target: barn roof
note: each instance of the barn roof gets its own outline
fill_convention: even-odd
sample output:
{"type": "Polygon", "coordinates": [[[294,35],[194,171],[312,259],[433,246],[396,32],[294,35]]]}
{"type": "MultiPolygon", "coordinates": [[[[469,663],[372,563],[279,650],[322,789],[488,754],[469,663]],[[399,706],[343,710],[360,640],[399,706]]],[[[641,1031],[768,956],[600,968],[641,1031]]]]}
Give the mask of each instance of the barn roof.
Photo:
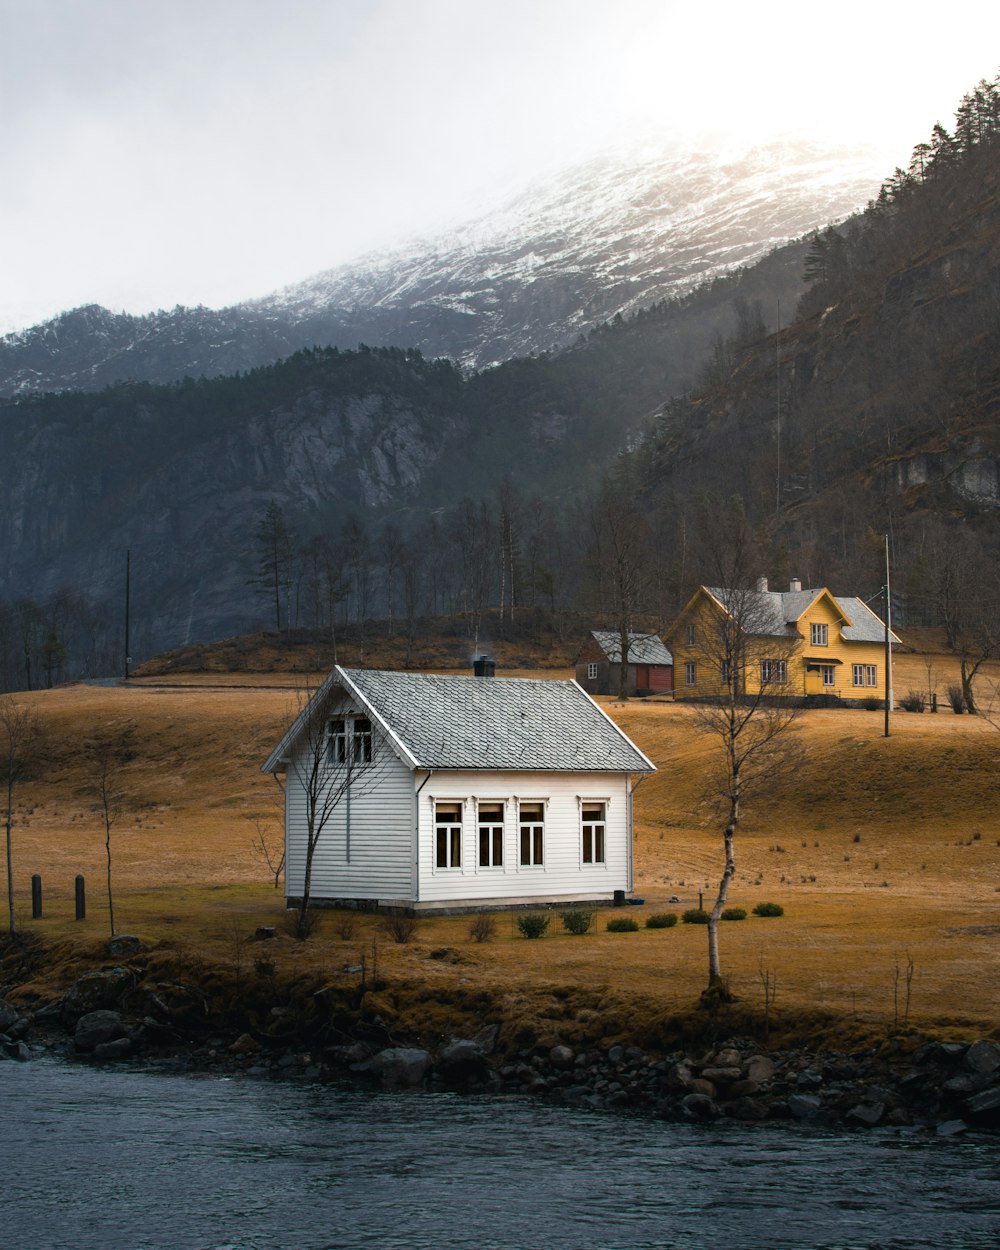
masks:
{"type": "MultiPolygon", "coordinates": [[[[663,665],[669,666],[673,664],[673,657],[660,638],[654,634],[649,634],[630,632],[628,636],[628,663],[663,665]]],[[[614,631],[604,631],[594,630],[591,634],[611,663],[619,663],[621,651],[620,634],[614,631]]]]}
{"type": "Polygon", "coordinates": [[[411,768],[456,770],[648,773],[656,768],[575,681],[439,675],[342,668],[338,666],[292,725],[261,769],[270,772],[282,771],[296,741],[320,708],[340,689],[357,700],[359,710],[371,715],[411,768]]]}

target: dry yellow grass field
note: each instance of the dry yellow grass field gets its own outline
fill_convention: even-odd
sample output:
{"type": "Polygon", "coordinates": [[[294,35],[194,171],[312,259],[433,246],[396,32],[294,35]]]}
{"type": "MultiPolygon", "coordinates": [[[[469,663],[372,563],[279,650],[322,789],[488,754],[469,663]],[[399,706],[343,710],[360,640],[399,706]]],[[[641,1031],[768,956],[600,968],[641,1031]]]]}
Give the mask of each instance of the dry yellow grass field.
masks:
{"type": "MultiPolygon", "coordinates": [[[[737,841],[737,874],[729,902],[750,908],[763,899],[783,904],[784,918],[726,923],[721,931],[722,963],[738,996],[749,1007],[763,1004],[762,974],[777,985],[777,1007],[797,1014],[834,1013],[848,1030],[881,1027],[904,1009],[908,966],[910,1023],[943,1033],[1000,1035],[1000,733],[981,717],[896,713],[886,740],[881,712],[833,709],[805,712],[790,731],[804,746],[803,760],[792,774],[778,777],[748,803],[737,841]]],[[[238,674],[169,679],[109,687],[76,686],[18,696],[47,726],[52,749],[44,776],[17,791],[13,852],[19,916],[25,929],[90,950],[106,933],[103,832],[79,743],[97,727],[134,722],[138,755],[125,771],[135,808],[112,832],[118,928],[222,960],[240,959],[241,942],[258,925],[282,925],[282,901],[253,845],[258,820],[280,837],[280,792],[258,767],[296,710],[299,676],[238,674]],[[73,878],[80,872],[88,879],[88,918],[73,920],[73,878]],[[31,921],[29,886],[33,872],[44,878],[44,918],[31,921]]],[[[476,992],[486,991],[514,1017],[530,997],[535,1015],[584,1024],[600,1012],[607,1032],[652,1037],[664,1016],[690,1008],[705,983],[705,929],[699,925],[610,935],[601,911],[590,936],[565,935],[556,916],[544,941],[525,942],[508,913],[498,916],[495,940],[481,945],[470,941],[468,916],[421,920],[414,942],[399,946],[383,936],[378,917],[356,916],[345,938],[339,912],[326,914],[310,941],[298,943],[282,933],[267,949],[283,971],[316,970],[336,981],[377,940],[380,967],[397,989],[385,1013],[419,1003],[422,1017],[432,1020],[434,1003],[462,1003],[473,1012],[476,992]]],[[[631,916],[697,905],[699,890],[714,892],[721,867],[721,839],[709,781],[717,745],[698,731],[695,710],[667,702],[607,702],[603,705],[660,769],[635,794],[637,891],[646,901],[631,916]]],[[[897,669],[897,693],[915,686],[926,661],[909,656],[913,677],[897,669]]],[[[943,692],[948,662],[933,663],[943,692]]]]}

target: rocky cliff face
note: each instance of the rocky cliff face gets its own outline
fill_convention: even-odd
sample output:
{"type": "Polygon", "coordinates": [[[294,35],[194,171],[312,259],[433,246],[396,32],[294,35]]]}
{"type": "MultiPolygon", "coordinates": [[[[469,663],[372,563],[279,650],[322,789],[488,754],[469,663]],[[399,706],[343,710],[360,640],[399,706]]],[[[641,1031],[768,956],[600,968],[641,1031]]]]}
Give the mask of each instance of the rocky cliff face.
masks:
{"type": "Polygon", "coordinates": [[[804,145],[774,145],[731,157],[643,148],[624,151],[571,170],[445,237],[418,241],[390,254],[368,256],[251,303],[221,310],[177,308],[136,318],[94,306],[76,309],[44,324],[0,339],[0,395],[72,388],[96,389],[122,379],[167,382],[186,376],[220,376],[246,370],[318,344],[352,348],[361,343],[418,347],[426,356],[446,356],[472,369],[565,344],[608,318],[684,293],[703,280],[756,260],[781,243],[848,214],[872,196],[887,162],[878,154],[822,150],[804,145]]]}
{"type": "Polygon", "coordinates": [[[0,449],[6,505],[0,512],[0,599],[27,593],[41,601],[67,585],[108,601],[121,594],[125,550],[132,552],[135,651],[141,653],[201,636],[225,636],[259,625],[260,607],[247,583],[257,561],[253,535],[270,500],[315,527],[348,511],[406,504],[416,498],[427,472],[451,443],[458,423],[450,393],[458,379],[415,358],[407,366],[413,386],[387,385],[401,364],[371,353],[365,382],[346,386],[326,368],[305,369],[280,403],[266,403],[247,382],[231,410],[220,412],[221,398],[207,383],[189,388],[189,395],[110,393],[103,401],[74,396],[13,407],[0,425],[0,449]],[[189,419],[177,419],[170,402],[186,402],[189,419]]]}

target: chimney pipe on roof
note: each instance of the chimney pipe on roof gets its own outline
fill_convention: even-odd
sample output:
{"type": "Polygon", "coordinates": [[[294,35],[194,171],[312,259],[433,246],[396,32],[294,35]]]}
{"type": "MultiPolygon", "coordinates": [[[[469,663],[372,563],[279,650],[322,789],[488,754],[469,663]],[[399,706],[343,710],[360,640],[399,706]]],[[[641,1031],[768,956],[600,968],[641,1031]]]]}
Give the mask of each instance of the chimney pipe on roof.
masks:
{"type": "Polygon", "coordinates": [[[768,580],[766,576],[757,577],[756,586],[756,590],[761,593],[768,593],[768,580]]]}
{"type": "Polygon", "coordinates": [[[484,654],[474,660],[473,665],[474,675],[477,677],[485,677],[490,678],[495,676],[495,660],[484,654]]]}
{"type": "Polygon", "coordinates": [[[801,592],[802,588],[801,580],[798,578],[792,578],[790,582],[790,592],[801,592]]]}

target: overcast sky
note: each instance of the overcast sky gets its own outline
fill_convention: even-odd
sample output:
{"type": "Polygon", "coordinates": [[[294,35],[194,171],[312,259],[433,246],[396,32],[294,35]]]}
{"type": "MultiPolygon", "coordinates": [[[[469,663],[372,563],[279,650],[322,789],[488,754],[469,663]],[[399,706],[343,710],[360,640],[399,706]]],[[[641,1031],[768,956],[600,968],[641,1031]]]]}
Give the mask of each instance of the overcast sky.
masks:
{"type": "Polygon", "coordinates": [[[902,164],[939,118],[949,127],[961,94],[1000,71],[1000,5],[975,2],[957,6],[850,0],[831,5],[739,0],[177,0],[0,0],[0,330],[26,325],[86,302],[139,312],[181,303],[217,306],[258,295],[417,232],[437,229],[539,177],[639,129],[675,139],[710,130],[750,143],[788,132],[852,145],[875,142],[902,164]]]}

